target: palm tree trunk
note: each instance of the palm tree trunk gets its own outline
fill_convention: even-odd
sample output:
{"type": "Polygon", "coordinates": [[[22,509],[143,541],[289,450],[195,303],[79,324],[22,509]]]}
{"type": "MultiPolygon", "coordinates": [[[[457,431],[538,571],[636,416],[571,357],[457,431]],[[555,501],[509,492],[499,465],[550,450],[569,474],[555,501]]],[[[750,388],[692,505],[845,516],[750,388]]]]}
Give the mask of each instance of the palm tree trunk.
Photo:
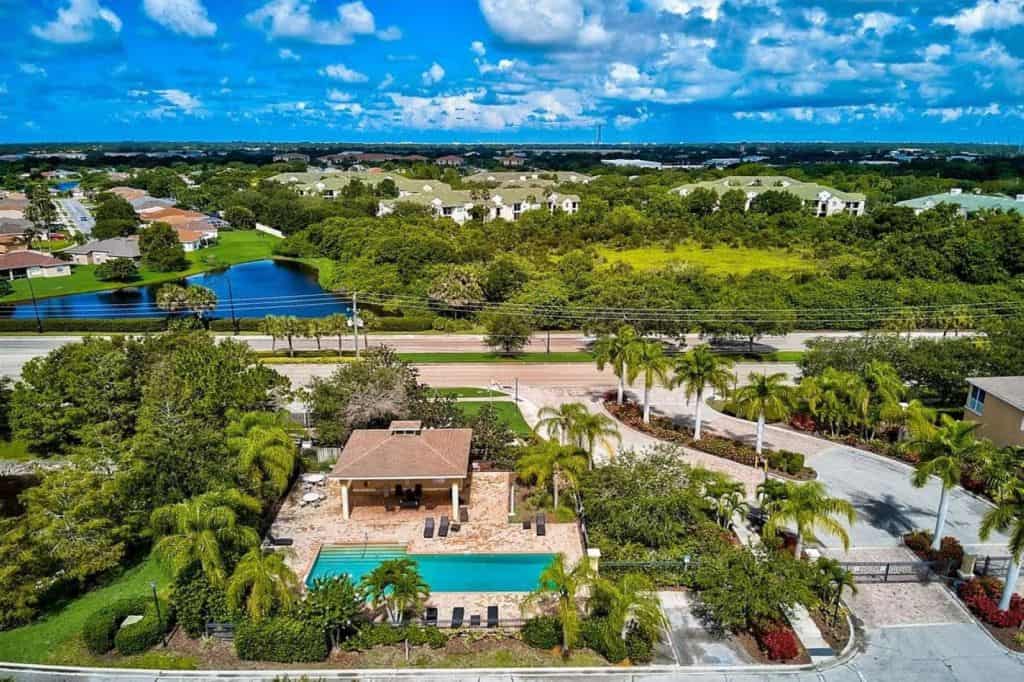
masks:
{"type": "Polygon", "coordinates": [[[554,507],[557,511],[558,505],[558,479],[557,481],[558,472],[556,468],[552,473],[553,499],[554,507]]]}
{"type": "Polygon", "coordinates": [[[798,530],[796,534],[796,544],[794,549],[795,557],[798,561],[801,559],[803,547],[803,540],[802,533],[798,530]]]}
{"type": "Polygon", "coordinates": [[[1015,590],[1020,574],[1021,566],[1021,562],[1015,559],[1011,556],[1008,572],[999,604],[999,609],[1005,611],[1009,609],[1012,596],[1015,590]]]}
{"type": "Polygon", "coordinates": [[[703,390],[698,390],[696,394],[697,403],[695,409],[695,418],[694,439],[699,441],[701,437],[702,398],[703,390]]]}
{"type": "Polygon", "coordinates": [[[941,539],[948,510],[949,496],[949,490],[943,485],[941,489],[941,494],[936,524],[931,548],[935,550],[939,550],[941,546],[941,539]]]}
{"type": "Polygon", "coordinates": [[[338,355],[341,356],[343,352],[343,336],[340,332],[338,335],[338,355]]]}
{"type": "Polygon", "coordinates": [[[760,412],[758,418],[756,428],[756,445],[755,449],[758,456],[762,455],[763,443],[763,437],[765,421],[765,416],[763,412],[760,412]]]}
{"type": "Polygon", "coordinates": [[[643,422],[648,425],[650,421],[650,404],[649,400],[650,382],[645,381],[644,388],[643,422]]]}
{"type": "Polygon", "coordinates": [[[623,370],[618,379],[617,402],[618,405],[622,405],[624,396],[624,373],[625,371],[623,367],[623,370]]]}

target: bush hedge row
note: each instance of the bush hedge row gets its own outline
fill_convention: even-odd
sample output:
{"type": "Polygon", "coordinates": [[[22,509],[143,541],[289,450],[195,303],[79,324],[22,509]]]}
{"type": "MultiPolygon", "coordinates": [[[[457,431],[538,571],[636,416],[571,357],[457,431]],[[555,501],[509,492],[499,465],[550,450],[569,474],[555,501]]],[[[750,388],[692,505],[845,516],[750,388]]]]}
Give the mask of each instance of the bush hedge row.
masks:
{"type": "MultiPolygon", "coordinates": [[[[168,321],[163,316],[150,318],[50,318],[42,319],[43,332],[85,332],[138,333],[166,331],[168,321]]],[[[434,316],[418,316],[416,317],[379,317],[375,319],[373,331],[392,332],[411,332],[434,330],[434,316]]],[[[38,329],[35,318],[1,318],[0,323],[0,332],[13,332],[36,333],[38,329]]],[[[236,324],[228,317],[214,319],[209,322],[210,330],[216,332],[235,332],[236,324]]],[[[262,318],[237,318],[237,329],[242,332],[258,332],[261,328],[262,318]]]]}
{"type": "Polygon", "coordinates": [[[114,638],[114,646],[121,655],[130,655],[143,652],[158,643],[167,631],[171,621],[171,616],[167,603],[161,601],[159,615],[153,602],[149,600],[142,620],[118,629],[114,638]]]}
{"type": "Polygon", "coordinates": [[[443,631],[435,627],[428,627],[411,624],[396,627],[386,623],[366,624],[358,630],[356,634],[345,640],[341,646],[347,651],[364,651],[379,646],[394,645],[408,641],[411,646],[421,646],[425,645],[435,648],[442,648],[448,641],[448,635],[443,631]]]}
{"type": "Polygon", "coordinates": [[[562,639],[561,623],[558,618],[550,616],[538,616],[526,620],[521,630],[523,641],[529,646],[540,649],[551,649],[560,644],[562,639]]]}
{"type": "Polygon", "coordinates": [[[291,617],[278,617],[256,622],[247,621],[240,624],[235,633],[235,646],[237,655],[243,660],[264,661],[284,663],[305,663],[323,661],[329,654],[326,633],[312,625],[291,617]]]}
{"type": "Polygon", "coordinates": [[[148,597],[133,597],[119,600],[97,610],[86,619],[81,632],[83,641],[90,652],[97,655],[103,654],[115,648],[123,655],[139,653],[156,644],[167,630],[170,622],[170,612],[167,604],[161,601],[159,617],[154,602],[148,597]],[[143,615],[142,620],[122,628],[121,624],[129,615],[143,615]]]}

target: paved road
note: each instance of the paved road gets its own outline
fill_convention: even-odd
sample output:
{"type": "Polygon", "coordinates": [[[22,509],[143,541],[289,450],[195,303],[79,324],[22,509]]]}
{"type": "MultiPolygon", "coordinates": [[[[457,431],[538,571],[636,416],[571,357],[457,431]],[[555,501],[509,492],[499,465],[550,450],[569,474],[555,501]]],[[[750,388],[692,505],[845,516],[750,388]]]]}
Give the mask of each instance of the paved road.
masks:
{"type": "Polygon", "coordinates": [[[87,236],[90,236],[95,223],[94,219],[88,209],[78,199],[65,198],[58,200],[73,230],[81,232],[87,236]]]}

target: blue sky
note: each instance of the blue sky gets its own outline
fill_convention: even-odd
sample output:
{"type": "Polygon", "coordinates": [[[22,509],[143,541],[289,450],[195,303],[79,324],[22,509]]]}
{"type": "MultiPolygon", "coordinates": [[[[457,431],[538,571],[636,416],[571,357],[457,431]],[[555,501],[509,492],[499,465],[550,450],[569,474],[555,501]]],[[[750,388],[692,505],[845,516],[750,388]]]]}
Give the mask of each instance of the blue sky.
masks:
{"type": "Polygon", "coordinates": [[[605,141],[687,142],[725,140],[886,140],[1024,142],[1024,0],[819,0],[361,0],[36,0],[0,0],[5,39],[0,47],[0,141],[98,140],[463,141],[592,141],[600,123],[605,141]]]}

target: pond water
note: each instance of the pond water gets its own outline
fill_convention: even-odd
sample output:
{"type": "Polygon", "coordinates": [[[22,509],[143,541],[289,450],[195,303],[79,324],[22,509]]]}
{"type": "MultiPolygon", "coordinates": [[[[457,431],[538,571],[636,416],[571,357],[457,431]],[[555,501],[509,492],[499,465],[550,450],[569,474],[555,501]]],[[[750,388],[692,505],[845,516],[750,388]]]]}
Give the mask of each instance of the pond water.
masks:
{"type": "MultiPolygon", "coordinates": [[[[335,313],[349,314],[350,306],[343,297],[324,291],[318,284],[316,272],[296,262],[264,260],[236,265],[224,270],[195,275],[180,281],[186,285],[201,285],[214,290],[219,303],[212,317],[230,318],[233,300],[236,317],[260,318],[269,315],[292,315],[300,317],[318,317],[335,313]]],[[[117,318],[160,317],[166,314],[155,306],[156,292],[160,284],[70,295],[38,300],[39,313],[42,318],[117,318]]],[[[31,302],[16,304],[0,305],[0,318],[32,318],[34,314],[31,302]]]]}

